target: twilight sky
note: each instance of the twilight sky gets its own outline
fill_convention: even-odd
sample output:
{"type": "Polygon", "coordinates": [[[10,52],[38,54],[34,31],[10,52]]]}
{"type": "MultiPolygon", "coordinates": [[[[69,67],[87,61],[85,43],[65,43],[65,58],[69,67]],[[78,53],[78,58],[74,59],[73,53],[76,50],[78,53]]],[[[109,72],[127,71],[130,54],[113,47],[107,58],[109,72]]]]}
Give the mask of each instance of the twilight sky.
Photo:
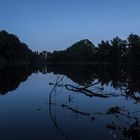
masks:
{"type": "Polygon", "coordinates": [[[33,50],[50,50],[48,51],[58,50],[66,48],[70,46],[77,41],[81,40],[86,38],[90,40],[95,44],[99,43],[102,40],[109,40],[116,36],[126,39],[128,35],[132,32],[140,35],[140,0],[0,0],[0,28],[9,32],[15,34],[33,50]]]}

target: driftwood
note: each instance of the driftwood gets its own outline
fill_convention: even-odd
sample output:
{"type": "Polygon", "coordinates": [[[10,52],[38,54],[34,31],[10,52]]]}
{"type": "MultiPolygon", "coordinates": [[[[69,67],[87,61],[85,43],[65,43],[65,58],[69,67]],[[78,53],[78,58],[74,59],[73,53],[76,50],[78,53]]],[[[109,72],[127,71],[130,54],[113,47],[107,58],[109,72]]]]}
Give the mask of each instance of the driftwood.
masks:
{"type": "Polygon", "coordinates": [[[60,105],[64,108],[66,108],[72,111],[73,112],[83,115],[87,115],[86,116],[90,115],[90,113],[80,111],[69,106],[64,104],[60,105]]]}
{"type": "Polygon", "coordinates": [[[117,106],[116,107],[112,107],[108,110],[106,114],[120,114],[122,110],[122,108],[117,106]]]}
{"type": "Polygon", "coordinates": [[[114,115],[112,114],[116,115],[120,115],[124,116],[128,118],[133,118],[132,115],[131,117],[129,112],[126,114],[123,113],[123,109],[121,107],[115,106],[116,107],[112,107],[105,113],[108,115],[114,115]]]}
{"type": "Polygon", "coordinates": [[[61,81],[62,83],[62,81],[64,77],[65,76],[60,77],[58,75],[54,86],[49,95],[49,112],[51,119],[54,124],[54,126],[55,126],[57,130],[59,130],[60,133],[68,140],[70,140],[70,138],[59,125],[58,122],[57,122],[55,117],[53,117],[52,110],[52,95],[56,88],[59,84],[61,81]]]}
{"type": "Polygon", "coordinates": [[[84,87],[80,88],[69,84],[66,84],[65,87],[66,89],[72,91],[81,93],[86,95],[87,96],[91,97],[96,96],[97,97],[108,98],[108,96],[106,95],[96,93],[88,89],[87,88],[89,87],[84,87]]]}
{"type": "MultiPolygon", "coordinates": [[[[94,96],[97,97],[105,98],[121,96],[128,96],[136,100],[136,99],[139,100],[139,97],[134,96],[136,95],[130,94],[130,95],[125,92],[117,95],[118,94],[112,93],[106,94],[102,94],[93,92],[93,91],[89,88],[94,87],[100,82],[93,83],[89,85],[85,86],[76,86],[68,84],[64,84],[63,81],[64,76],[60,77],[58,76],[55,83],[51,83],[49,84],[54,86],[53,87],[50,93],[49,100],[49,110],[51,118],[55,126],[59,131],[66,139],[70,140],[70,138],[68,136],[60,126],[57,120],[56,121],[56,117],[53,116],[52,109],[52,105],[60,106],[61,107],[69,110],[73,112],[71,113],[81,114],[79,115],[89,116],[87,117],[92,119],[90,120],[95,120],[95,119],[90,113],[81,111],[82,110],[77,109],[65,104],[61,104],[59,105],[55,103],[52,102],[52,94],[56,92],[56,88],[59,87],[63,87],[70,91],[72,91],[76,93],[81,93],[87,96],[92,97],[94,96]]],[[[112,107],[105,113],[109,115],[114,115],[118,116],[118,115],[126,117],[129,119],[133,119],[137,120],[133,123],[131,124],[127,123],[129,124],[125,127],[122,127],[115,123],[115,121],[110,123],[108,123],[106,124],[106,128],[114,131],[114,139],[117,135],[116,134],[117,130],[119,132],[118,134],[122,133],[122,136],[128,138],[132,138],[132,140],[140,139],[140,126],[139,121],[132,115],[135,113],[136,113],[140,112],[139,110],[131,112],[122,112],[124,111],[121,107],[115,106],[116,107],[112,107]]],[[[73,99],[73,97],[69,96],[68,100],[70,103],[73,99]]],[[[121,121],[123,121],[122,119],[121,121]]]]}
{"type": "Polygon", "coordinates": [[[58,86],[59,87],[64,87],[68,90],[73,91],[79,93],[81,93],[87,96],[92,97],[94,96],[103,98],[107,98],[112,96],[115,95],[111,93],[109,94],[104,94],[96,93],[88,89],[89,88],[98,84],[100,82],[93,83],[89,85],[81,87],[76,86],[68,84],[59,84],[60,82],[60,81],[56,83],[49,83],[49,84],[54,86],[54,87],[58,86]]]}
{"type": "Polygon", "coordinates": [[[95,87],[93,88],[96,88],[100,90],[104,90],[102,89],[104,88],[96,87],[96,85],[101,82],[95,82],[97,83],[93,83],[86,86],[81,87],[68,84],[62,84],[56,83],[58,84],[54,83],[48,83],[51,85],[59,87],[63,87],[70,91],[72,91],[76,93],[81,93],[87,96],[91,97],[95,96],[96,97],[107,98],[112,97],[125,96],[126,98],[130,97],[131,99],[135,100],[135,103],[140,103],[140,97],[135,95],[134,93],[129,93],[128,95],[128,92],[124,91],[124,92],[119,94],[111,93],[106,94],[96,93],[90,90],[89,88],[93,86],[95,87]]]}
{"type": "Polygon", "coordinates": [[[76,108],[74,108],[70,106],[65,104],[61,104],[61,105],[55,103],[51,103],[51,105],[57,106],[60,107],[65,108],[73,112],[74,113],[86,116],[92,115],[89,113],[81,111],[76,108]]]}

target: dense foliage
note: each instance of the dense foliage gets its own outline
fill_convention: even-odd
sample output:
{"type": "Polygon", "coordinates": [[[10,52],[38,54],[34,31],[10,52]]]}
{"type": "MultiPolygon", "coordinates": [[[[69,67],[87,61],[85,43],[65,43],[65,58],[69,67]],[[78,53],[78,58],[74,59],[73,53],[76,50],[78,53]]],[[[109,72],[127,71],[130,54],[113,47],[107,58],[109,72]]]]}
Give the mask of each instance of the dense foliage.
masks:
{"type": "Polygon", "coordinates": [[[21,64],[26,63],[30,63],[40,61],[42,60],[42,55],[44,54],[40,53],[41,54],[32,51],[32,50],[28,48],[28,46],[24,43],[21,42],[16,35],[10,34],[5,31],[0,31],[0,63],[1,65],[7,63],[15,63],[15,64],[19,63],[21,64]]]}
{"type": "Polygon", "coordinates": [[[33,63],[31,62],[35,63],[37,62],[42,63],[46,62],[55,64],[60,63],[115,63],[119,64],[123,63],[132,64],[139,64],[140,62],[140,36],[131,33],[128,37],[126,41],[121,39],[122,38],[116,37],[109,41],[103,41],[103,40],[96,46],[90,41],[87,39],[82,40],[78,42],[77,42],[65,50],[59,51],[54,51],[53,53],[45,51],[39,52],[34,52],[30,49],[28,47],[25,43],[23,43],[19,40],[17,36],[10,34],[5,31],[0,31],[0,63],[1,65],[7,63],[33,63]]]}
{"type": "Polygon", "coordinates": [[[116,37],[109,41],[102,41],[95,48],[95,45],[93,43],[86,39],[80,41],[74,44],[70,47],[65,50],[61,51],[55,51],[52,53],[48,53],[48,57],[47,58],[50,63],[131,63],[136,64],[140,63],[140,36],[136,35],[131,33],[127,39],[128,40],[123,40],[118,37],[116,37]]]}

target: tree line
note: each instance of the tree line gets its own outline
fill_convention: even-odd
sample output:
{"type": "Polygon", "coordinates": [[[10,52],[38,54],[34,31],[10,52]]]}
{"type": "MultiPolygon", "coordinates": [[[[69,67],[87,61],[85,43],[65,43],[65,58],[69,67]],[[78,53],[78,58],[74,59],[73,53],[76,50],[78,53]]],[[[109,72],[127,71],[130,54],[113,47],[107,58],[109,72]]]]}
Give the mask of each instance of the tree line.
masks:
{"type": "Polygon", "coordinates": [[[26,63],[24,64],[30,63],[34,63],[41,62],[45,60],[44,58],[44,54],[45,53],[41,52],[40,53],[35,51],[34,53],[31,49],[28,48],[28,47],[25,43],[21,42],[17,36],[12,34],[10,34],[7,32],[3,30],[1,31],[0,32],[0,63],[1,65],[9,63],[16,64],[20,63],[21,64],[26,63]]]}
{"type": "Polygon", "coordinates": [[[49,63],[53,64],[66,63],[95,63],[104,63],[102,64],[110,63],[123,64],[121,63],[132,64],[139,64],[140,62],[140,36],[135,34],[131,33],[126,40],[124,40],[118,37],[116,37],[109,41],[104,41],[102,40],[98,45],[94,45],[92,42],[87,39],[84,39],[79,41],[75,43],[71,46],[64,50],[51,52],[44,51],[40,52],[35,51],[34,53],[30,48],[29,50],[28,46],[25,43],[21,42],[17,36],[9,33],[5,31],[0,31],[0,63],[1,65],[7,63],[49,63]]]}
{"type": "Polygon", "coordinates": [[[103,40],[96,46],[90,41],[87,39],[82,40],[78,42],[77,42],[68,48],[64,50],[60,51],[49,52],[47,56],[48,63],[49,62],[54,64],[57,63],[115,63],[119,64],[123,63],[134,64],[139,64],[140,62],[140,36],[135,34],[131,33],[126,40],[124,40],[118,37],[116,37],[109,41],[103,41],[103,40]]]}

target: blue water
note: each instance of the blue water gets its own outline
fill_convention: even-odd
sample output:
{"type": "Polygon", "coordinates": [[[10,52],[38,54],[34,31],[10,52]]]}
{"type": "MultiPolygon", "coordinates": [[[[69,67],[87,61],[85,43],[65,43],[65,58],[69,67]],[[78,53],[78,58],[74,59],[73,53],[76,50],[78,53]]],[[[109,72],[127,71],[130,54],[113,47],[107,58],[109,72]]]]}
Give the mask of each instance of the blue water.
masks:
{"type": "MultiPolygon", "coordinates": [[[[140,113],[140,105],[132,99],[126,99],[126,96],[121,95],[116,97],[103,98],[99,97],[89,97],[79,92],[69,91],[65,87],[61,86],[57,86],[53,91],[51,97],[51,105],[49,99],[50,94],[54,86],[48,83],[55,83],[58,75],[62,78],[63,75],[55,74],[51,72],[46,74],[38,73],[32,73],[25,81],[20,83],[18,87],[15,90],[7,92],[5,95],[0,95],[0,140],[7,140],[11,139],[14,140],[47,140],[57,140],[59,139],[64,140],[68,139],[75,140],[102,140],[106,139],[108,140],[124,138],[122,134],[121,130],[115,130],[107,129],[106,126],[109,123],[113,122],[117,125],[121,127],[128,127],[135,121],[134,116],[139,119],[140,113]],[[116,107],[114,106],[122,107],[122,114],[126,114],[129,112],[132,117],[133,118],[129,118],[124,115],[117,114],[106,114],[110,107],[116,107]],[[89,115],[84,115],[74,111],[71,108],[80,112],[89,113],[89,115]],[[130,113],[137,111],[136,113],[130,113]],[[67,107],[61,106],[66,105],[67,107]]],[[[91,90],[100,93],[113,93],[120,94],[124,91],[119,88],[116,89],[112,87],[110,83],[107,85],[101,85],[100,83],[95,86],[97,87],[92,87],[91,90]],[[99,91],[98,87],[102,87],[104,89],[99,91]]],[[[69,84],[76,86],[80,86],[78,84],[70,79],[65,75],[62,82],[58,83],[62,85],[69,84]]],[[[95,83],[99,79],[95,79],[95,83]]]]}

